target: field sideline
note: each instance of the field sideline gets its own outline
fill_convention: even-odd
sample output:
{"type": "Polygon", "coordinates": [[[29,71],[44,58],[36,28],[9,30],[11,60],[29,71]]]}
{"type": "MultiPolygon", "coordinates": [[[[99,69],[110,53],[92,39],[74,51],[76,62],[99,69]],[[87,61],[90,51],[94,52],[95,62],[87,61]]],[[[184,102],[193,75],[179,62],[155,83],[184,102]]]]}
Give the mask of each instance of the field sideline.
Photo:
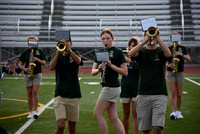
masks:
{"type": "MultiPolygon", "coordinates": [[[[56,124],[52,101],[54,94],[55,78],[54,74],[44,74],[43,78],[39,92],[39,99],[40,115],[37,120],[29,120],[26,118],[28,113],[27,95],[25,87],[23,81],[23,77],[8,77],[0,80],[0,87],[1,91],[2,99],[0,106],[0,126],[1,126],[11,133],[22,132],[18,131],[22,126],[25,127],[27,122],[27,128],[22,131],[23,134],[55,134],[56,130],[56,124]]],[[[181,110],[185,119],[179,120],[169,120],[170,109],[169,100],[169,94],[168,97],[168,103],[164,133],[169,134],[192,134],[199,133],[200,129],[199,125],[200,117],[199,110],[200,112],[200,104],[199,106],[200,98],[200,74],[186,74],[183,89],[183,101],[181,110]]],[[[99,84],[100,80],[100,76],[92,76],[89,74],[79,74],[80,84],[82,93],[82,97],[80,107],[80,120],[77,124],[77,134],[96,134],[100,133],[96,121],[93,116],[93,111],[96,101],[101,90],[101,86],[99,84]]],[[[105,114],[105,117],[109,126],[109,134],[115,134],[115,131],[112,125],[105,114]]],[[[122,107],[120,102],[118,100],[118,115],[122,121],[122,107]]],[[[130,126],[132,123],[132,119],[130,119],[130,126]]],[[[66,128],[65,133],[68,133],[66,128]]],[[[129,127],[132,129],[132,126],[129,127]]],[[[132,130],[129,132],[132,133],[132,130]]]]}

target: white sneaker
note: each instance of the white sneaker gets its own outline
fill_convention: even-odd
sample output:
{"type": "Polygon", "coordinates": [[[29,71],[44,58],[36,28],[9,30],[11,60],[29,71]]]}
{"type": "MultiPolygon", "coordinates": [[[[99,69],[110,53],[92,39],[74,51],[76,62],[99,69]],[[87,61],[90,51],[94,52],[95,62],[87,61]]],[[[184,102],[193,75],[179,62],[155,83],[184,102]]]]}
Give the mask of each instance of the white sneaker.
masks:
{"type": "Polygon", "coordinates": [[[180,111],[176,111],[176,117],[179,119],[183,119],[183,117],[180,111]]]}
{"type": "Polygon", "coordinates": [[[32,113],[34,112],[30,112],[28,116],[26,117],[28,118],[32,118],[34,114],[32,113]]]}
{"type": "Polygon", "coordinates": [[[175,118],[176,120],[176,112],[172,112],[170,115],[170,118],[174,120],[175,118]]]}

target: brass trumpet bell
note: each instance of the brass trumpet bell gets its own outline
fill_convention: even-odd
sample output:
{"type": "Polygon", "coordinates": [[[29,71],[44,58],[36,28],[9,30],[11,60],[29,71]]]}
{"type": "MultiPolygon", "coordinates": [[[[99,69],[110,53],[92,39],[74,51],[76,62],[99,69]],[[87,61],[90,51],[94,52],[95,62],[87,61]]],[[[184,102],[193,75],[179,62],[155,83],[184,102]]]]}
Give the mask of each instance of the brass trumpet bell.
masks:
{"type": "Polygon", "coordinates": [[[66,45],[65,42],[61,41],[59,41],[56,45],[57,50],[61,52],[62,52],[66,49],[66,45]]]}
{"type": "Polygon", "coordinates": [[[148,27],[147,33],[150,37],[154,37],[157,33],[157,29],[154,27],[150,27],[149,29],[148,27]]]}

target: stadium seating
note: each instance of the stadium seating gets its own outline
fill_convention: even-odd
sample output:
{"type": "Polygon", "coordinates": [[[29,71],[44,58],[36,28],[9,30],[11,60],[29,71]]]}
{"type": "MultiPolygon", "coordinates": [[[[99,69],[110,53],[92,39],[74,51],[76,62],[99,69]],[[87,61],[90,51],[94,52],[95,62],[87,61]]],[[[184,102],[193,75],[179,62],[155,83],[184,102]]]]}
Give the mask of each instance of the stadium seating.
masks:
{"type": "Polygon", "coordinates": [[[70,29],[73,42],[75,48],[95,48],[101,46],[100,37],[101,30],[105,28],[110,28],[113,32],[115,36],[115,45],[119,47],[126,47],[128,41],[131,36],[138,36],[142,41],[142,30],[140,20],[155,16],[156,17],[157,25],[161,32],[161,37],[167,45],[170,45],[169,38],[169,34],[173,31],[178,31],[183,35],[182,42],[183,45],[188,45],[196,47],[200,47],[200,20],[200,0],[183,0],[183,14],[181,14],[180,5],[180,1],[166,0],[144,0],[140,1],[136,0],[88,0],[84,1],[80,0],[54,0],[54,3],[51,3],[51,0],[0,0],[0,21],[1,47],[26,47],[26,38],[30,35],[34,35],[38,37],[40,41],[40,47],[55,47],[56,42],[54,38],[56,29],[70,29]]]}

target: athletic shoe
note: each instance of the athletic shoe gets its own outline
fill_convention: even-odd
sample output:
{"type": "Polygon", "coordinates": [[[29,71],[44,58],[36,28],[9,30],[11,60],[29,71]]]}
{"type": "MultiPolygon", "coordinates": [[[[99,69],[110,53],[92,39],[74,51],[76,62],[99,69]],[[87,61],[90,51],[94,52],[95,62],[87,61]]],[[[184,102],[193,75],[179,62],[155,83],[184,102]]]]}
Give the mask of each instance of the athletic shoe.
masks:
{"type": "Polygon", "coordinates": [[[37,119],[38,117],[38,115],[36,111],[34,111],[33,114],[33,118],[37,119]]]}
{"type": "Polygon", "coordinates": [[[172,112],[170,115],[170,117],[172,120],[176,119],[176,112],[172,112]]]}
{"type": "Polygon", "coordinates": [[[180,111],[176,111],[176,117],[179,119],[183,119],[183,117],[180,111]]]}
{"type": "Polygon", "coordinates": [[[28,118],[32,118],[34,114],[32,113],[34,112],[30,112],[28,116],[26,117],[28,118]]]}

